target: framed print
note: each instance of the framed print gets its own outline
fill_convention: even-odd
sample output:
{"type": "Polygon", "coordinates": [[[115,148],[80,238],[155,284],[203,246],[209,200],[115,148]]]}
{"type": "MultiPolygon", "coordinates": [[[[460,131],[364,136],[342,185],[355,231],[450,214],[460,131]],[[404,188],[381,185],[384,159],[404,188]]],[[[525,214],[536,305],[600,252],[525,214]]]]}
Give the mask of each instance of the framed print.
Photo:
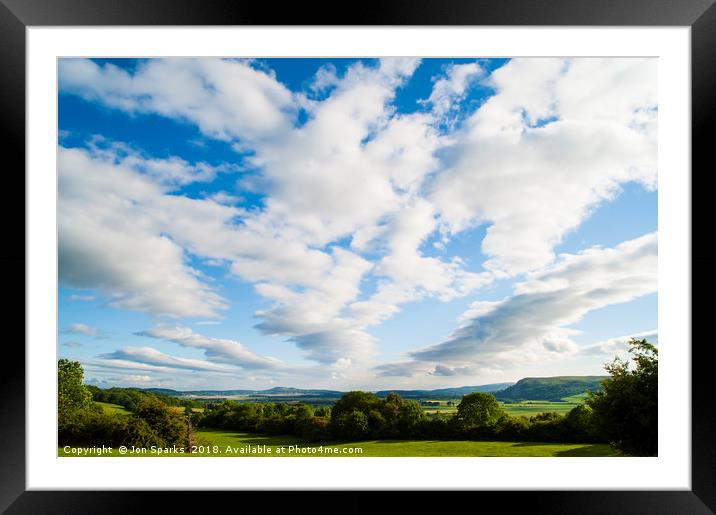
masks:
{"type": "Polygon", "coordinates": [[[148,2],[136,4],[2,0],[2,54],[7,72],[2,114],[7,155],[15,155],[24,175],[8,173],[17,192],[4,206],[10,221],[24,208],[26,224],[7,224],[14,239],[5,258],[8,267],[25,269],[24,304],[13,302],[13,321],[25,309],[25,353],[12,346],[7,362],[3,508],[11,512],[141,512],[142,499],[164,489],[167,506],[253,490],[464,490],[479,496],[515,495],[541,512],[618,513],[711,513],[716,508],[708,347],[696,332],[693,286],[710,286],[706,243],[692,243],[693,225],[707,215],[696,198],[706,190],[706,127],[713,119],[715,12],[710,2],[686,2],[676,8],[649,1],[589,3],[455,3],[363,4],[348,18],[329,5],[277,10],[251,3],[148,2]]]}

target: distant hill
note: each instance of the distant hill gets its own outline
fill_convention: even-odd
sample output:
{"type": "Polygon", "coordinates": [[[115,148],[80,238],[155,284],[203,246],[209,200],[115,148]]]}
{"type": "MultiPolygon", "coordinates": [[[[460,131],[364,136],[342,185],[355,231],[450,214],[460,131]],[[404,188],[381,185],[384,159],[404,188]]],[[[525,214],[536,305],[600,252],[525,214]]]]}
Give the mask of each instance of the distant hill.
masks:
{"type": "Polygon", "coordinates": [[[477,386],[468,386],[427,390],[384,390],[375,392],[379,397],[383,397],[392,392],[397,394],[405,398],[451,398],[449,399],[459,398],[467,394],[475,392],[486,392],[491,393],[503,390],[516,383],[497,383],[477,386]]]}
{"type": "Polygon", "coordinates": [[[302,389],[290,387],[273,387],[273,388],[266,390],[251,392],[255,396],[259,395],[272,396],[300,396],[337,397],[342,396],[344,392],[332,390],[310,389],[302,389]]]}
{"type": "MultiPolygon", "coordinates": [[[[309,397],[338,398],[347,392],[331,390],[311,389],[302,389],[290,387],[275,387],[265,390],[203,390],[181,391],[163,388],[147,388],[142,390],[149,392],[178,397],[183,396],[222,397],[245,396],[254,398],[259,397],[309,397]]],[[[396,393],[405,398],[459,398],[466,394],[474,392],[497,392],[515,384],[510,382],[473,386],[468,386],[427,390],[385,390],[374,392],[378,397],[383,397],[392,392],[396,393]]]]}
{"type": "MultiPolygon", "coordinates": [[[[384,390],[373,392],[381,398],[392,392],[409,399],[457,399],[472,392],[485,392],[494,394],[498,400],[512,402],[527,400],[559,401],[566,397],[600,389],[600,382],[609,376],[559,376],[544,378],[525,378],[515,383],[503,383],[424,390],[384,390]]],[[[148,388],[143,390],[151,392],[176,397],[190,397],[194,396],[220,398],[242,396],[254,399],[269,398],[276,400],[307,399],[337,399],[346,392],[333,390],[307,389],[288,387],[275,387],[267,390],[201,390],[183,391],[161,388],[148,388]]]]}
{"type": "Polygon", "coordinates": [[[158,388],[147,388],[142,390],[154,393],[159,393],[171,396],[213,396],[217,397],[232,396],[248,396],[253,397],[262,396],[266,396],[270,397],[275,396],[286,397],[297,396],[326,397],[339,397],[345,392],[331,390],[309,389],[301,389],[289,387],[275,387],[265,390],[247,390],[243,389],[227,390],[201,390],[179,391],[170,389],[158,388]]]}
{"type": "Polygon", "coordinates": [[[601,387],[600,382],[608,378],[608,376],[559,376],[543,378],[523,378],[514,385],[494,393],[495,397],[501,401],[543,400],[548,401],[559,401],[566,397],[590,391],[598,391],[601,387]]]}

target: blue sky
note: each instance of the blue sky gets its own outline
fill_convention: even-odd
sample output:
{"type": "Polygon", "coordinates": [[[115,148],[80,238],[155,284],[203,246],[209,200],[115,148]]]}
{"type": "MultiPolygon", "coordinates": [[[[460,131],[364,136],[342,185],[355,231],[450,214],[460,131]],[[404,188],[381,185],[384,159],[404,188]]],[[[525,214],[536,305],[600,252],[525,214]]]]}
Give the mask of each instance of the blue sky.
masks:
{"type": "Polygon", "coordinates": [[[152,386],[185,389],[269,388],[277,385],[342,389],[425,388],[514,381],[526,376],[600,374],[604,363],[625,352],[625,341],[634,334],[657,342],[657,148],[656,61],[652,59],[64,59],[60,61],[58,106],[59,356],[81,360],[89,382],[103,386],[152,386]]]}

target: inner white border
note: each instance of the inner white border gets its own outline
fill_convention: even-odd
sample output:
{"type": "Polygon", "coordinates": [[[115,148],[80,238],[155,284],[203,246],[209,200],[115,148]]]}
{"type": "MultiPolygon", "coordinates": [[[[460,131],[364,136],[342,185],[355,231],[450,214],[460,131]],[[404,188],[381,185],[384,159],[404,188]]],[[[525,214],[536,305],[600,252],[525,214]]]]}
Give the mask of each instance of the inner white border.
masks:
{"type": "Polygon", "coordinates": [[[690,489],[691,430],[690,425],[690,313],[690,141],[690,28],[491,28],[469,27],[412,28],[252,28],[220,27],[190,28],[106,28],[30,27],[27,31],[27,344],[27,489],[136,489],[385,488],[544,489],[690,489]],[[659,284],[660,416],[658,458],[282,458],[132,458],[58,458],[56,444],[56,261],[56,118],[57,112],[56,59],[61,56],[130,57],[211,55],[256,57],[283,56],[416,56],[431,57],[598,56],[659,56],[659,284]]]}

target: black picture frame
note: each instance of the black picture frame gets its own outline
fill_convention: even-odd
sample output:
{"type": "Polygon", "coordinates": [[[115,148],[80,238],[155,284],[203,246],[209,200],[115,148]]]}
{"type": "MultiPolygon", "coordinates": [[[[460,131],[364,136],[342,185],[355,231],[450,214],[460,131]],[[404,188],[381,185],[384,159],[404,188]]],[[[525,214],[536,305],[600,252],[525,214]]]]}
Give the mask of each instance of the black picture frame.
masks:
{"type": "MultiPolygon", "coordinates": [[[[716,8],[713,0],[533,0],[366,0],[356,4],[316,1],[306,4],[227,0],[0,0],[0,59],[3,75],[0,97],[0,131],[4,157],[13,157],[14,166],[5,166],[4,188],[15,201],[2,203],[6,244],[0,256],[13,302],[5,304],[6,327],[14,326],[21,335],[5,344],[5,365],[0,375],[3,413],[0,436],[3,448],[0,463],[0,509],[13,514],[48,513],[138,513],[148,509],[147,497],[162,497],[163,511],[185,510],[197,502],[206,506],[207,494],[220,503],[240,494],[245,504],[249,493],[131,492],[25,491],[25,354],[17,340],[24,338],[25,302],[25,278],[18,270],[25,270],[25,225],[17,222],[19,208],[24,212],[25,126],[25,29],[30,26],[179,25],[361,25],[638,26],[691,26],[692,102],[692,277],[698,276],[698,282],[692,282],[692,342],[683,342],[692,346],[692,490],[686,491],[472,492],[484,507],[487,500],[494,500],[504,507],[508,496],[510,508],[522,503],[536,513],[650,513],[696,514],[716,512],[716,413],[713,399],[711,345],[704,333],[708,304],[697,302],[697,291],[705,297],[714,287],[713,270],[716,258],[709,250],[709,239],[695,240],[695,223],[710,220],[705,197],[715,182],[707,129],[714,124],[714,92],[716,88],[716,8]]],[[[360,497],[350,505],[359,510],[364,501],[360,497]]],[[[273,502],[282,497],[272,492],[273,502]]]]}

